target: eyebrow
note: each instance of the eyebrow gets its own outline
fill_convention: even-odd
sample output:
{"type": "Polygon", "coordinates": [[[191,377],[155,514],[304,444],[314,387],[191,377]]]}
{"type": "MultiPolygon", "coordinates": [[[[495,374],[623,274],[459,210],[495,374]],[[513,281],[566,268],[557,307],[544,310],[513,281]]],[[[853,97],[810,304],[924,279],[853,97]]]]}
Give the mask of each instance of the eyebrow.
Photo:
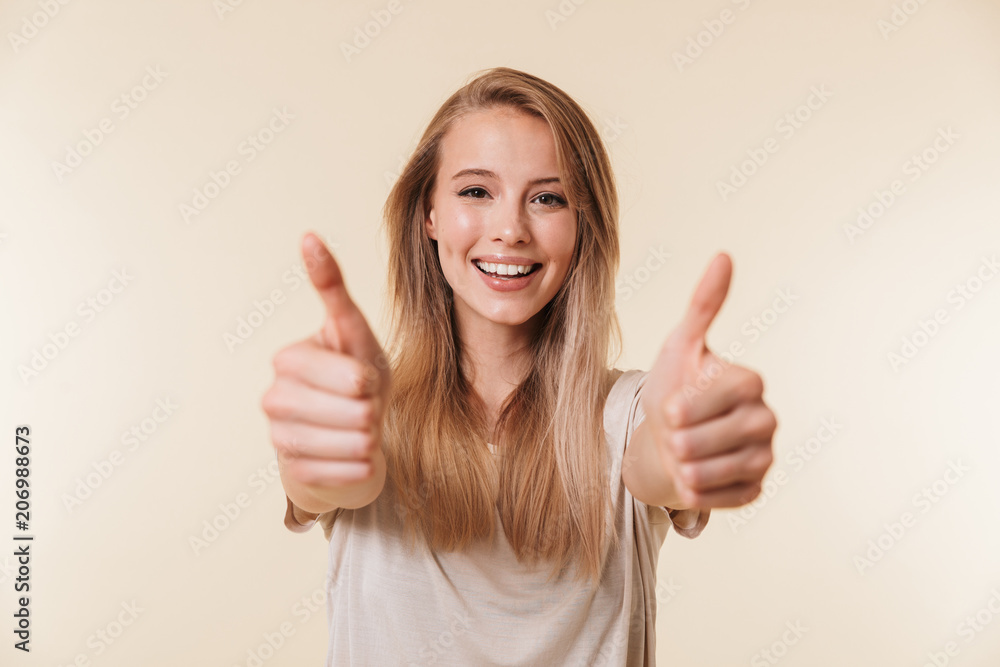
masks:
{"type": "MultiPolygon", "coordinates": [[[[463,176],[472,175],[499,180],[498,176],[490,170],[477,168],[464,169],[456,173],[451,180],[456,180],[463,176]]],[[[545,177],[532,180],[528,185],[535,185],[560,182],[560,177],[545,177]]]]}

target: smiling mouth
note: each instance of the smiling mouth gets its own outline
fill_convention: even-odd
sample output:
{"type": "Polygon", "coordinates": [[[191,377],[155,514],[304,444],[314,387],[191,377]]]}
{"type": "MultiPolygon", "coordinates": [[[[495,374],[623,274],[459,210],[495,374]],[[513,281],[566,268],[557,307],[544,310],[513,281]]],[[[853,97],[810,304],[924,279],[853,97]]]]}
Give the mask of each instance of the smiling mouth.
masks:
{"type": "Polygon", "coordinates": [[[479,271],[493,278],[503,280],[514,280],[528,276],[538,270],[542,264],[524,265],[512,265],[491,263],[475,261],[473,263],[479,271]]]}

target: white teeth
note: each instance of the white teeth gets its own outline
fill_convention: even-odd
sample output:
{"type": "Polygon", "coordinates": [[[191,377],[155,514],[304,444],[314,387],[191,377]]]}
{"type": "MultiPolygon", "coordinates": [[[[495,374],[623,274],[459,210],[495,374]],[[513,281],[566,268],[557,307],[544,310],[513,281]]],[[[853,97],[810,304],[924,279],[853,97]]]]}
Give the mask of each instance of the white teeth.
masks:
{"type": "Polygon", "coordinates": [[[505,276],[525,275],[531,272],[533,265],[517,265],[507,264],[489,263],[480,261],[476,261],[476,265],[483,270],[489,273],[505,276]]]}

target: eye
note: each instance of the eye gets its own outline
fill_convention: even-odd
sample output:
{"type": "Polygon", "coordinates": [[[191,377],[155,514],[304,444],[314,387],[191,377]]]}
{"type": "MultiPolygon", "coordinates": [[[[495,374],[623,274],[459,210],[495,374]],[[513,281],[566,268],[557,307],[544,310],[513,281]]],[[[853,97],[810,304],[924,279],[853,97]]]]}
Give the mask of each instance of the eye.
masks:
{"type": "Polygon", "coordinates": [[[550,203],[540,202],[545,206],[554,208],[566,205],[566,200],[559,196],[552,193],[542,193],[536,197],[536,200],[540,200],[547,197],[550,203]]]}
{"type": "Polygon", "coordinates": [[[459,192],[459,196],[462,196],[480,199],[484,198],[486,192],[483,188],[479,187],[471,187],[459,192]],[[482,193],[483,196],[477,196],[470,193],[482,193]]]}

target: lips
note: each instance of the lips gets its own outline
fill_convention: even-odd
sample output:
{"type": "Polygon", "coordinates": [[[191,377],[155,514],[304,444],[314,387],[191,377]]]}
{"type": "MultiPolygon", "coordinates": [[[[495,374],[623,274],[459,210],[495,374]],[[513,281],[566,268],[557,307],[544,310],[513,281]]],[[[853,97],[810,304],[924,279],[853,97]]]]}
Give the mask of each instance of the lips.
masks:
{"type": "Polygon", "coordinates": [[[523,289],[532,284],[542,265],[538,263],[532,264],[506,264],[477,260],[472,262],[487,287],[497,292],[509,292],[523,289]],[[503,275],[498,272],[502,270],[515,273],[513,275],[503,275]],[[493,273],[486,269],[495,269],[493,273]],[[522,274],[518,271],[528,271],[522,274]]]}
{"type": "Polygon", "coordinates": [[[480,272],[493,278],[511,280],[530,275],[541,267],[541,264],[510,264],[498,262],[490,262],[479,260],[474,260],[473,263],[480,272]]]}

